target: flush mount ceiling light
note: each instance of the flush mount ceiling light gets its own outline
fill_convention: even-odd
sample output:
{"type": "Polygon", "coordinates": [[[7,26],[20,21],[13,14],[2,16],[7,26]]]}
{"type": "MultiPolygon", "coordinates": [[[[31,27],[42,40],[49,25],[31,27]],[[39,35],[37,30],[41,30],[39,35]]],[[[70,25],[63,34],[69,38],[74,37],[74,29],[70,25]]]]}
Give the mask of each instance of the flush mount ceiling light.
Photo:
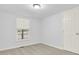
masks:
{"type": "Polygon", "coordinates": [[[38,9],[42,8],[41,7],[41,5],[39,4],[33,4],[33,8],[38,9]]]}

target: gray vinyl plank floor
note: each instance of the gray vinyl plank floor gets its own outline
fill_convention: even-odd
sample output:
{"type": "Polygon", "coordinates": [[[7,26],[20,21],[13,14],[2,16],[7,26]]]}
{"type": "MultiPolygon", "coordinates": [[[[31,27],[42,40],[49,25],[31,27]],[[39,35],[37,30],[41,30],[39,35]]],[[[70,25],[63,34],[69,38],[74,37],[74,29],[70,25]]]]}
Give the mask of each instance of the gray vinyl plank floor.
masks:
{"type": "Polygon", "coordinates": [[[13,49],[6,50],[4,51],[0,51],[0,55],[78,55],[78,54],[71,52],[63,50],[62,50],[52,47],[42,44],[37,44],[35,45],[26,46],[22,47],[13,49]]]}

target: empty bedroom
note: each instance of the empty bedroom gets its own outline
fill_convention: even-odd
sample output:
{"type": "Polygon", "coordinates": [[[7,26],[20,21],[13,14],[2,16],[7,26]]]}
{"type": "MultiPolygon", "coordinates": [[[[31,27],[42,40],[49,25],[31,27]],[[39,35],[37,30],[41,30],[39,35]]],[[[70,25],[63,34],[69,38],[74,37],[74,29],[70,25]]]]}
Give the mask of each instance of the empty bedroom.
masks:
{"type": "Polygon", "coordinates": [[[0,55],[79,55],[79,4],[0,4],[0,55]]]}

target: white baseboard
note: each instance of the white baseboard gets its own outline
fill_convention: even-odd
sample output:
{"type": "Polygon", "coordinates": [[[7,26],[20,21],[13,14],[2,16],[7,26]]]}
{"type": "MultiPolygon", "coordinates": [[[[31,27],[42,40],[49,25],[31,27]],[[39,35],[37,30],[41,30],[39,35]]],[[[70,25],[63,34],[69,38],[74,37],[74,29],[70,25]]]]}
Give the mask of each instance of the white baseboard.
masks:
{"type": "Polygon", "coordinates": [[[35,43],[25,44],[16,46],[18,47],[16,48],[24,46],[28,46],[38,44],[40,43],[36,42],[35,43]]]}
{"type": "Polygon", "coordinates": [[[62,49],[63,51],[64,47],[56,46],[52,44],[44,43],[43,44],[53,47],[60,49],[62,49]]]}
{"type": "MultiPolygon", "coordinates": [[[[12,49],[17,48],[24,46],[35,45],[36,44],[40,44],[39,42],[36,42],[27,44],[19,45],[18,45],[14,47],[5,48],[1,49],[0,50],[1,51],[12,49]]],[[[58,47],[51,44],[46,43],[40,43],[42,44],[43,44],[53,47],[60,49],[64,49],[62,47],[58,47]]]]}
{"type": "Polygon", "coordinates": [[[51,47],[54,47],[59,49],[68,51],[79,54],[79,52],[69,50],[64,48],[64,46],[62,47],[56,46],[52,44],[44,43],[42,43],[51,47]]]}
{"type": "Polygon", "coordinates": [[[79,50],[77,51],[73,51],[69,49],[65,48],[63,49],[67,51],[68,51],[79,54],[79,50]]]}
{"type": "Polygon", "coordinates": [[[23,46],[27,46],[32,45],[39,44],[37,41],[36,43],[32,43],[28,44],[20,45],[14,47],[4,48],[0,49],[0,51],[3,51],[11,49],[18,48],[23,46]]]}
{"type": "MultiPolygon", "coordinates": [[[[43,44],[48,45],[48,46],[57,48],[63,50],[69,51],[71,50],[65,49],[63,48],[65,47],[54,46],[56,45],[45,43],[46,42],[38,43],[40,42],[36,42],[28,44],[18,45],[14,47],[12,47],[0,49],[0,51],[3,51],[11,49],[18,48],[24,46],[26,46],[38,44],[43,44]]],[[[79,54],[78,52],[70,51],[74,53],[75,53],[79,54]]]]}

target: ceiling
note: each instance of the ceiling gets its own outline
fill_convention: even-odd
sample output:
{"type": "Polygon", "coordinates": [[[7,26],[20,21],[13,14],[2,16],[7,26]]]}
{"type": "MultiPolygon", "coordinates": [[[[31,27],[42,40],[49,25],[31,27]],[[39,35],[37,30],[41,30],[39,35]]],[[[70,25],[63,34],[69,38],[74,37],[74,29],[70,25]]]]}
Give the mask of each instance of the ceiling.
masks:
{"type": "Polygon", "coordinates": [[[0,7],[0,11],[3,12],[1,11],[10,13],[20,16],[24,16],[30,18],[34,18],[41,19],[55,14],[63,11],[68,9],[78,7],[79,5],[75,4],[43,4],[41,9],[34,9],[32,6],[32,4],[1,4],[0,7]]]}

